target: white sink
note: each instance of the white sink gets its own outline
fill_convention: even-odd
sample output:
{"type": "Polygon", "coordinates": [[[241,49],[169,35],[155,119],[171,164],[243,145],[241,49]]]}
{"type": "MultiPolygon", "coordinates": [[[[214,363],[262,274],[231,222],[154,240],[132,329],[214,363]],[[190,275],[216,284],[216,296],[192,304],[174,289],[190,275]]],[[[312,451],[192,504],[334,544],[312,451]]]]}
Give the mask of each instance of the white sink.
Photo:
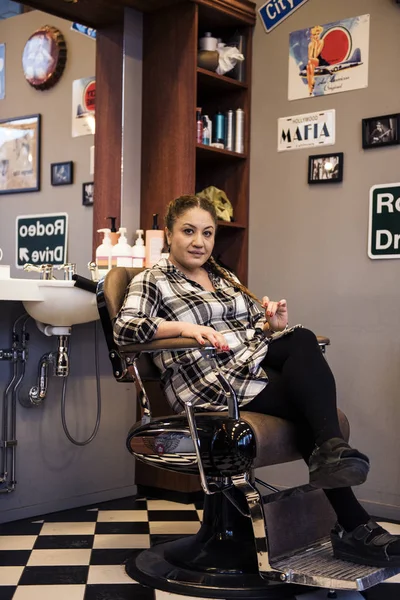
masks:
{"type": "MultiPolygon", "coordinates": [[[[37,321],[46,324],[58,327],[70,327],[74,325],[94,321],[100,318],[97,308],[96,295],[85,290],[75,287],[74,281],[66,280],[18,280],[29,282],[32,297],[28,299],[20,298],[28,314],[37,321]],[[31,282],[36,284],[35,290],[30,286],[31,282]]],[[[4,287],[9,282],[16,281],[12,279],[3,282],[4,287]]]]}
{"type": "Polygon", "coordinates": [[[38,287],[39,280],[28,279],[0,278],[0,300],[9,301],[39,300],[44,299],[38,287]]]}

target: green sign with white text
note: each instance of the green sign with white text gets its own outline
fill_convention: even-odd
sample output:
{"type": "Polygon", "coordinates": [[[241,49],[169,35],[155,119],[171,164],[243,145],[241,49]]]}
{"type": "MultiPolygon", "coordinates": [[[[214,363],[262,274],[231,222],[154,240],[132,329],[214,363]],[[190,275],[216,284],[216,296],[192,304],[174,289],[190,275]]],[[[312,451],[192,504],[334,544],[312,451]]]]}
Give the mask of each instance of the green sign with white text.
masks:
{"type": "Polygon", "coordinates": [[[63,265],[66,261],[67,251],[68,217],[67,213],[60,213],[58,214],[49,214],[18,216],[16,220],[16,264],[17,268],[22,268],[27,263],[31,263],[35,265],[50,264],[55,265],[63,265]]]}
{"type": "Polygon", "coordinates": [[[373,186],[370,191],[369,221],[368,244],[368,256],[372,259],[381,259],[400,258],[400,183],[384,184],[373,186]]]}

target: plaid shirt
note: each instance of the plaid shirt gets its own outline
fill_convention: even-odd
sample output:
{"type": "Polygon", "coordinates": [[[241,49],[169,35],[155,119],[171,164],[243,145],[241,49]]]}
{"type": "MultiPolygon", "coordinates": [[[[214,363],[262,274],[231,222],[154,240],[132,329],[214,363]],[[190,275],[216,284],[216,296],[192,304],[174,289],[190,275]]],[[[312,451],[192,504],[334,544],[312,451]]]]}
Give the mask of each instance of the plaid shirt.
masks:
{"type": "Polygon", "coordinates": [[[153,359],[160,371],[167,399],[175,412],[181,412],[186,401],[192,401],[199,409],[226,410],[227,400],[216,377],[216,369],[222,372],[236,392],[240,406],[247,404],[256,397],[268,383],[267,375],[260,365],[267,354],[269,340],[264,334],[265,313],[252,299],[235,288],[223,278],[208,272],[216,291],[207,291],[202,286],[188,278],[168,260],[162,258],[157,265],[138,274],[130,283],[123,306],[114,323],[114,338],[118,345],[149,342],[153,337],[162,321],[180,321],[209,326],[224,335],[230,347],[229,351],[215,353],[215,358],[208,361],[199,349],[183,351],[161,351],[154,353],[153,359]]]}

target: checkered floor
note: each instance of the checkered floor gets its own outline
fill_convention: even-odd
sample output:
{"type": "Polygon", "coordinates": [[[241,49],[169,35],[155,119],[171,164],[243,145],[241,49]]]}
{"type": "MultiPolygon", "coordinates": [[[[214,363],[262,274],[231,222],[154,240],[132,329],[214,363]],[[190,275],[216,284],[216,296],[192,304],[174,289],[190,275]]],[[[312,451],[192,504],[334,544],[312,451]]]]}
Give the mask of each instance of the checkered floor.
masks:
{"type": "MultiPolygon", "coordinates": [[[[142,549],[159,542],[194,533],[198,530],[202,514],[200,505],[187,505],[158,500],[149,500],[130,497],[113,501],[0,525],[0,600],[183,600],[184,597],[154,590],[138,584],[126,575],[123,564],[135,549],[142,549]]],[[[400,576],[391,582],[377,586],[363,595],[367,600],[399,600],[400,596],[400,576]]],[[[298,600],[319,600],[326,597],[326,593],[317,593],[298,596],[298,600]]],[[[342,592],[338,596],[338,600],[364,599],[362,595],[342,592]]],[[[400,533],[400,525],[386,524],[393,533],[400,533]]]]}

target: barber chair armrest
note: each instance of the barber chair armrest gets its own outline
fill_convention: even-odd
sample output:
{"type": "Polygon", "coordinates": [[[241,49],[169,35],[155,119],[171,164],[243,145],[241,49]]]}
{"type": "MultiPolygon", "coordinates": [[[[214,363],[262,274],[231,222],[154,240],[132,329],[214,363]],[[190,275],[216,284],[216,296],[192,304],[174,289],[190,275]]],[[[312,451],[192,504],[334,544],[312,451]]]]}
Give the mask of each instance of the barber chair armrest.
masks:
{"type": "MultiPolygon", "coordinates": [[[[205,346],[198,343],[194,338],[176,337],[172,338],[167,338],[154,340],[146,343],[142,343],[120,346],[118,351],[125,356],[141,354],[142,352],[151,353],[159,351],[168,350],[176,351],[199,348],[197,349],[209,350],[214,348],[211,346],[205,346]]],[[[330,344],[330,339],[325,336],[317,336],[318,344],[322,348],[330,344]]]]}
{"type": "Polygon", "coordinates": [[[119,352],[125,356],[130,355],[136,355],[143,352],[150,353],[166,350],[170,350],[175,351],[200,348],[198,349],[211,349],[212,347],[199,344],[194,338],[176,337],[174,338],[167,338],[154,340],[146,343],[143,343],[119,346],[119,352]]]}
{"type": "MultiPolygon", "coordinates": [[[[109,353],[110,360],[113,365],[114,377],[120,382],[131,382],[135,380],[135,376],[133,376],[130,368],[135,362],[141,354],[150,354],[164,350],[181,351],[198,348],[204,350],[212,350],[212,347],[200,345],[196,340],[189,338],[178,337],[176,338],[168,338],[151,341],[146,343],[132,344],[117,346],[114,343],[109,353]]],[[[144,379],[159,379],[159,375],[155,366],[146,370],[151,374],[144,379]]]]}

